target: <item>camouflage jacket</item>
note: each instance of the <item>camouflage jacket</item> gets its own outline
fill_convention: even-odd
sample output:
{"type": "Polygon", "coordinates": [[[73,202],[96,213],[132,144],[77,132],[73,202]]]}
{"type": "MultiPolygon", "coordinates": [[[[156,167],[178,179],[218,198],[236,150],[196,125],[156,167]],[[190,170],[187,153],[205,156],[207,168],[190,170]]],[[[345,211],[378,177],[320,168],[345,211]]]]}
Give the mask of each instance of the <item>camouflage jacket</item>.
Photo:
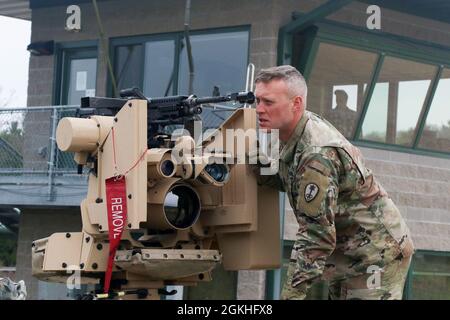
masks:
{"type": "Polygon", "coordinates": [[[375,265],[381,267],[395,259],[399,259],[403,256],[409,257],[414,250],[409,231],[397,208],[369,169],[365,167],[360,150],[354,146],[328,122],[312,112],[305,111],[292,136],[282,147],[280,155],[279,171],[276,176],[261,176],[260,182],[268,184],[286,192],[299,225],[296,242],[292,251],[291,262],[296,264],[292,279],[292,287],[305,293],[312,283],[322,278],[336,280],[367,273],[368,266],[375,265]]]}

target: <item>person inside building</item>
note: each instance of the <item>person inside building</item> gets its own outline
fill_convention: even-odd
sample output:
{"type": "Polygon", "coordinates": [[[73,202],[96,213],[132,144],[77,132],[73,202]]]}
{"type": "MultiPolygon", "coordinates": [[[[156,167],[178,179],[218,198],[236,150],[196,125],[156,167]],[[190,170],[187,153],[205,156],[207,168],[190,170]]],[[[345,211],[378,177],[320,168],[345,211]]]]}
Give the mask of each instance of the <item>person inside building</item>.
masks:
{"type": "Polygon", "coordinates": [[[339,89],[334,91],[336,99],[336,107],[330,110],[326,116],[327,120],[336,128],[347,138],[351,138],[353,135],[353,130],[356,124],[357,115],[356,111],[352,109],[347,105],[348,101],[348,93],[344,90],[339,89]]]}
{"type": "MultiPolygon", "coordinates": [[[[329,299],[401,299],[404,285],[414,248],[408,228],[398,209],[371,171],[366,167],[360,150],[353,145],[336,129],[321,117],[307,110],[307,86],[301,73],[292,66],[285,65],[261,70],[255,80],[256,109],[260,129],[278,130],[280,141],[279,171],[274,175],[259,175],[258,181],[286,192],[299,226],[287,273],[287,279],[282,291],[282,299],[304,299],[312,284],[322,279],[329,280],[329,299]]],[[[263,155],[259,153],[258,158],[262,159],[263,155]]]]}

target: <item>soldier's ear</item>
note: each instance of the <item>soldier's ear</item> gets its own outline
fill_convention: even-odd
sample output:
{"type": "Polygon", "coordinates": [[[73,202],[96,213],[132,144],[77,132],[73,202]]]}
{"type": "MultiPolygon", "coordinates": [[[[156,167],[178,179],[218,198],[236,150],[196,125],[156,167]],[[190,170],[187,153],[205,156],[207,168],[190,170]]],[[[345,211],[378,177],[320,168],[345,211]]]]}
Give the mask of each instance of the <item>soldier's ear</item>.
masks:
{"type": "Polygon", "coordinates": [[[293,98],[293,110],[295,111],[299,111],[301,110],[303,105],[304,105],[304,98],[301,96],[297,96],[293,98]]]}

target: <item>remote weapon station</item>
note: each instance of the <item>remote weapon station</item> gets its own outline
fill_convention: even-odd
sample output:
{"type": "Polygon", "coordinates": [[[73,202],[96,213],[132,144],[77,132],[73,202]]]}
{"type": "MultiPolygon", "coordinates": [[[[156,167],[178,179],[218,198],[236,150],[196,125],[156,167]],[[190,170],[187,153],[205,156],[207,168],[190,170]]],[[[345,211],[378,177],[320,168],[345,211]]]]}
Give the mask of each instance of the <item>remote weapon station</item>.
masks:
{"type": "Polygon", "coordinates": [[[177,96],[151,99],[134,88],[121,91],[121,99],[90,97],[83,98],[77,117],[60,119],[57,130],[57,143],[60,151],[73,152],[80,173],[85,169],[89,170],[88,195],[81,203],[82,231],[56,233],[32,243],[33,275],[41,280],[65,283],[73,272],[78,272],[80,284],[97,284],[103,289],[88,296],[92,298],[115,298],[122,295],[126,298],[158,299],[161,295],[174,293],[163,289],[168,285],[192,286],[204,281],[212,280],[211,274],[216,265],[222,263],[225,270],[274,269],[280,266],[280,236],[278,191],[259,185],[251,167],[238,159],[257,143],[257,137],[245,132],[255,132],[256,120],[255,108],[239,108],[216,130],[204,139],[194,139],[194,126],[202,110],[202,105],[230,101],[241,104],[250,104],[255,101],[252,91],[213,97],[177,96]],[[171,125],[184,125],[184,134],[167,134],[171,125]]]}

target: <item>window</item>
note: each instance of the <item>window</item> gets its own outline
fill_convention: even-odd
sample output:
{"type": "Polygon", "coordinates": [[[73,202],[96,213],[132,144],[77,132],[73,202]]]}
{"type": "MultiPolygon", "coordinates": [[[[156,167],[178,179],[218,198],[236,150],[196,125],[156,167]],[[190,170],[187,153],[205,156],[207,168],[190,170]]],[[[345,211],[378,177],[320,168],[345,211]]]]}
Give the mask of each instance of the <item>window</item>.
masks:
{"type": "Polygon", "coordinates": [[[448,253],[427,251],[417,251],[414,255],[407,280],[405,293],[405,297],[410,300],[450,300],[450,254],[448,253]]]}
{"type": "Polygon", "coordinates": [[[419,145],[421,148],[434,150],[444,152],[450,152],[450,69],[444,69],[443,71],[431,104],[430,110],[426,119],[425,127],[422,134],[419,145]]]}
{"type": "MultiPolygon", "coordinates": [[[[144,94],[151,97],[178,94],[187,95],[189,86],[189,71],[186,42],[182,33],[123,39],[114,39],[112,43],[114,48],[114,63],[116,79],[119,89],[135,86],[143,89],[144,94]]],[[[245,30],[232,30],[228,31],[198,32],[192,32],[190,36],[194,68],[193,91],[196,95],[211,96],[217,90],[222,94],[243,90],[245,83],[246,70],[248,61],[248,52],[249,32],[245,30]]]]}
{"type": "Polygon", "coordinates": [[[397,144],[412,147],[414,141],[418,120],[430,89],[430,85],[438,70],[436,66],[415,62],[393,57],[385,57],[381,71],[376,83],[363,124],[360,139],[392,144],[397,144]]]}
{"type": "Polygon", "coordinates": [[[318,50],[313,70],[308,82],[309,91],[308,94],[307,108],[312,111],[322,116],[330,122],[346,137],[352,139],[359,115],[361,111],[366,89],[369,82],[377,61],[378,55],[374,53],[348,48],[326,43],[321,43],[318,50]]]}
{"type": "Polygon", "coordinates": [[[136,86],[142,82],[143,74],[144,74],[141,61],[143,60],[143,56],[144,52],[143,45],[138,44],[136,45],[131,44],[129,45],[125,45],[117,46],[115,50],[115,63],[114,67],[117,84],[118,88],[128,88],[136,86]]]}
{"type": "Polygon", "coordinates": [[[144,82],[143,91],[146,96],[165,96],[169,95],[173,92],[176,69],[174,69],[175,63],[174,59],[175,55],[175,40],[163,40],[161,41],[155,41],[147,42],[145,46],[144,82]]]}
{"type": "MultiPolygon", "coordinates": [[[[191,36],[191,41],[195,72],[193,84],[193,93],[200,96],[213,96],[214,88],[218,88],[220,95],[243,90],[245,85],[246,72],[248,57],[248,33],[241,31],[233,32],[209,34],[195,35],[191,36]]],[[[185,47],[184,44],[180,53],[179,94],[188,94],[189,72],[187,56],[185,47]]]]}
{"type": "MultiPolygon", "coordinates": [[[[70,44],[71,45],[60,44],[57,55],[58,59],[57,74],[55,85],[55,92],[54,105],[65,105],[80,106],[81,98],[83,97],[96,95],[97,63],[97,47],[90,43],[70,44]]],[[[56,169],[61,170],[74,170],[77,166],[73,158],[73,153],[63,152],[57,149],[55,159],[56,169]]],[[[59,110],[57,114],[58,120],[64,117],[68,117],[75,116],[75,109],[69,109],[65,110],[59,110]]]]}
{"type": "Polygon", "coordinates": [[[303,71],[308,84],[307,109],[325,118],[347,138],[362,146],[430,155],[448,158],[450,154],[450,66],[450,52],[444,48],[425,44],[415,40],[397,36],[379,35],[327,21],[318,23],[294,36],[292,52],[283,54],[292,54],[292,60],[303,71]]]}
{"type": "Polygon", "coordinates": [[[59,93],[55,102],[59,105],[80,105],[81,98],[87,96],[95,96],[96,90],[97,64],[97,49],[92,47],[87,48],[72,48],[62,49],[59,53],[61,61],[58,72],[59,79],[61,79],[59,93]]]}
{"type": "MultiPolygon", "coordinates": [[[[174,95],[188,95],[190,77],[188,57],[183,33],[171,33],[173,34],[158,35],[120,39],[114,39],[112,43],[114,56],[114,72],[119,90],[131,87],[137,87],[142,89],[144,94],[149,97],[158,97],[174,95]]],[[[244,90],[248,58],[249,32],[247,28],[231,28],[223,30],[215,30],[189,33],[192,51],[194,71],[192,85],[192,93],[198,96],[224,95],[230,93],[244,90]]],[[[224,110],[213,110],[204,107],[202,115],[204,130],[217,127],[232,113],[224,110]]]]}

